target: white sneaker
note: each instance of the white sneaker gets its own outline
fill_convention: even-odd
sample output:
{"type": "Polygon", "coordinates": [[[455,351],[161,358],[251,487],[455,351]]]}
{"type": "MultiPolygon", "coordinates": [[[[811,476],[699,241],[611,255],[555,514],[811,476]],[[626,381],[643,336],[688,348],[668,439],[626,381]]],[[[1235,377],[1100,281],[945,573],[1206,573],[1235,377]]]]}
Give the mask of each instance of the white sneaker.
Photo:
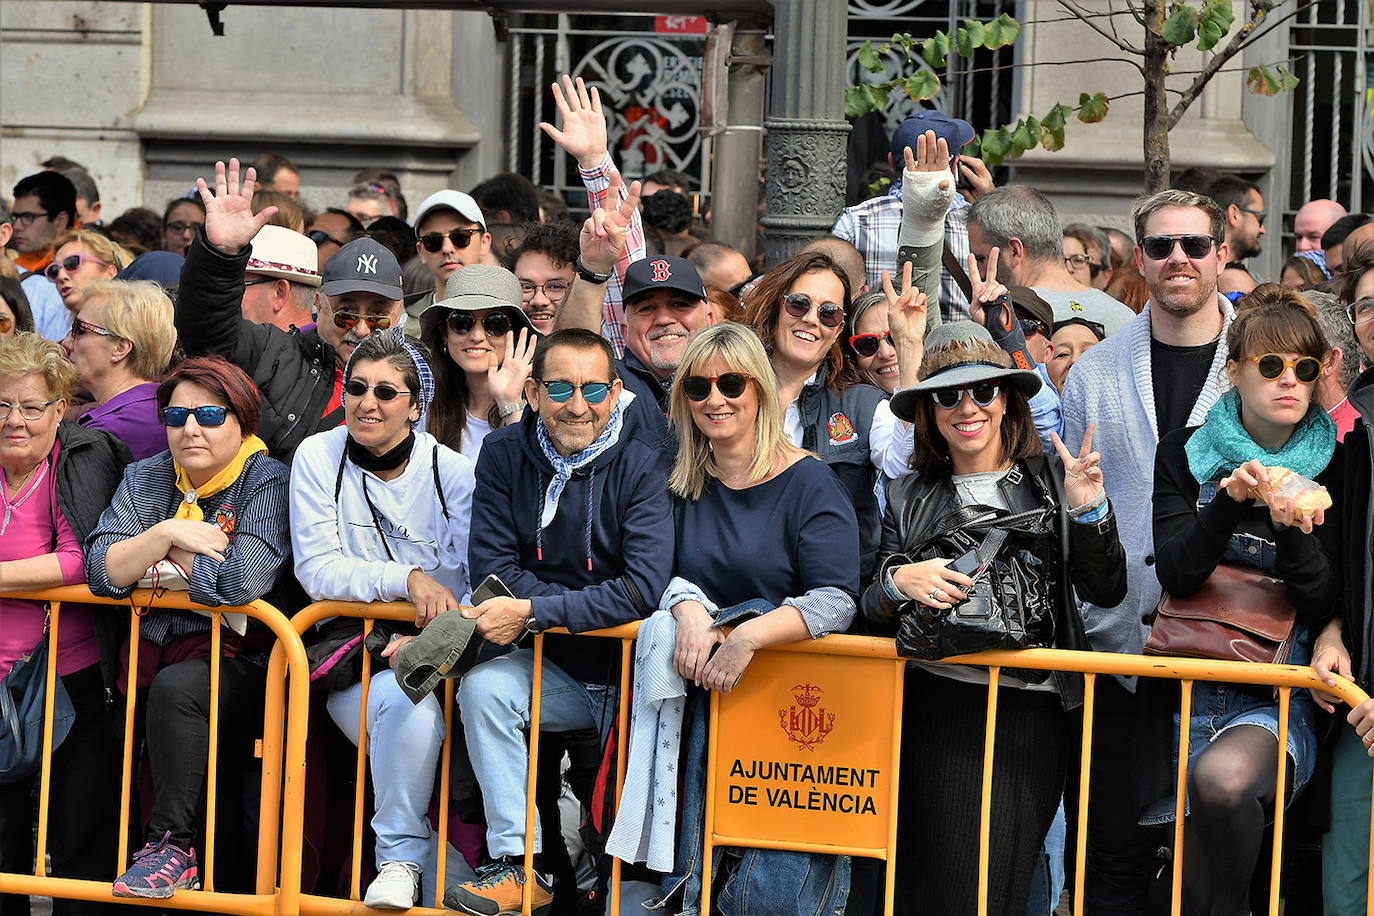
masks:
{"type": "Polygon", "coordinates": [[[365,906],[379,909],[402,910],[411,908],[419,902],[420,890],[420,879],[418,867],[410,863],[400,862],[388,862],[382,864],[378,875],[368,887],[364,900],[365,906]]]}

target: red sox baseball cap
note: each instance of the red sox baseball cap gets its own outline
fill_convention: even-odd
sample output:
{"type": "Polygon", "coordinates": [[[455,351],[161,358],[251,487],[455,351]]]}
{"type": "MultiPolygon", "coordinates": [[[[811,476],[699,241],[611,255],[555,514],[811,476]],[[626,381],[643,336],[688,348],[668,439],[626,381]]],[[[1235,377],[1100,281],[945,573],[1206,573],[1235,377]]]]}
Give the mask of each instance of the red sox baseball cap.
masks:
{"type": "Polygon", "coordinates": [[[668,256],[660,256],[634,261],[625,272],[622,301],[628,303],[638,295],[660,289],[678,291],[695,299],[704,300],[706,296],[704,285],[695,266],[685,258],[668,256]]]}

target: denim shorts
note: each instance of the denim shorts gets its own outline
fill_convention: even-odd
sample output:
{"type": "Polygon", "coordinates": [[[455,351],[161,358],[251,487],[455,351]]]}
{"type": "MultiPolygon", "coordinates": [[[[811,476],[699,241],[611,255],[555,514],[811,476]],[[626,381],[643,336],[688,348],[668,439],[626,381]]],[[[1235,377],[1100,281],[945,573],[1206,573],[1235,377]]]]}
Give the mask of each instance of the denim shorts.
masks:
{"type": "MultiPolygon", "coordinates": [[[[1279,702],[1267,688],[1200,682],[1194,684],[1189,739],[1189,767],[1206,747],[1228,729],[1240,726],[1260,726],[1278,738],[1279,702]]],[[[1290,700],[1287,745],[1288,758],[1287,771],[1292,789],[1289,798],[1290,805],[1313,774],[1317,753],[1317,742],[1315,732],[1315,705],[1306,689],[1293,689],[1290,700]]],[[[1173,822],[1175,814],[1175,792],[1148,806],[1140,820],[1141,825],[1155,825],[1173,822]]],[[[1173,746],[1170,762],[1177,771],[1179,714],[1173,716],[1173,746]]],[[[1295,645],[1291,664],[1307,664],[1308,658],[1297,659],[1299,649],[1295,645]]]]}

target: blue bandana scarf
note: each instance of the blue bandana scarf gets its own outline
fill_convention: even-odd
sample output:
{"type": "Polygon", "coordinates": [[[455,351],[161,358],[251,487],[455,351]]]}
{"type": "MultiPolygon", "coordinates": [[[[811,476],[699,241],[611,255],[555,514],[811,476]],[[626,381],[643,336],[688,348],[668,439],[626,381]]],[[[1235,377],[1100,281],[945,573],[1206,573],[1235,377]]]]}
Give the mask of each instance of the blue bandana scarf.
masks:
{"type": "Polygon", "coordinates": [[[1326,468],[1333,454],[1336,440],[1336,426],[1314,397],[1308,413],[1296,426],[1288,441],[1276,451],[1268,451],[1254,442],[1241,423],[1239,391],[1231,388],[1209,411],[1205,421],[1188,440],[1185,447],[1191,473],[1200,484],[1215,480],[1250,460],[1258,459],[1268,466],[1281,466],[1313,479],[1326,468]]]}
{"type": "Polygon", "coordinates": [[[536,423],[539,446],[556,473],[546,490],[540,517],[540,529],[546,528],[552,521],[557,512],[559,500],[570,478],[577,470],[588,465],[618,442],[623,427],[624,413],[632,397],[630,392],[622,391],[603,432],[584,449],[568,457],[562,456],[554,446],[542,421],[536,423]]]}

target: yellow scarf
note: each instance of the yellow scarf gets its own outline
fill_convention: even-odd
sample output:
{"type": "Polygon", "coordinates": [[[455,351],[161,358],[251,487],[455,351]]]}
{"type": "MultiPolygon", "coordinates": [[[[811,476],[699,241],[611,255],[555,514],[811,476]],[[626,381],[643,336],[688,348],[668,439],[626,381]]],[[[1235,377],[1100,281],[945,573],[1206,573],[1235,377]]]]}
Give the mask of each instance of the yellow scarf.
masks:
{"type": "Polygon", "coordinates": [[[173,517],[177,519],[190,519],[196,521],[203,521],[203,513],[199,504],[200,493],[213,494],[221,492],[233,484],[241,474],[248,458],[257,453],[268,451],[265,443],[256,436],[249,436],[242,444],[237,454],[230,463],[199,488],[193,487],[185,470],[174,461],[176,487],[184,495],[173,517]]]}

